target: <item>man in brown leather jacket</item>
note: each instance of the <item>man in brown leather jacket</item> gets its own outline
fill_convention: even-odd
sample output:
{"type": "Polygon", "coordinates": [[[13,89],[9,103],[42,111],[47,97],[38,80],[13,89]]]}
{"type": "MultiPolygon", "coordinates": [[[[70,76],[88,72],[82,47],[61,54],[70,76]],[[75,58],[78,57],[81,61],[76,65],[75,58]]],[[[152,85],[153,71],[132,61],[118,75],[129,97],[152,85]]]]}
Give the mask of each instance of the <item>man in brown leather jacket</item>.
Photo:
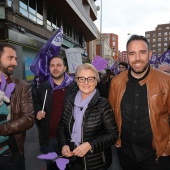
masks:
{"type": "MultiPolygon", "coordinates": [[[[1,91],[4,91],[8,97],[9,95],[10,103],[3,103],[8,106],[9,112],[7,120],[5,123],[0,123],[0,140],[2,136],[7,138],[6,142],[2,140],[0,142],[0,170],[25,170],[24,146],[26,130],[32,127],[34,123],[34,119],[32,99],[31,89],[29,85],[25,81],[12,77],[11,76],[15,67],[17,65],[17,61],[16,49],[12,45],[0,43],[0,72],[1,84],[0,82],[1,91]],[[12,85],[15,88],[11,88],[12,85]]],[[[3,113],[0,113],[0,117],[1,115],[3,113]]]]}
{"type": "Polygon", "coordinates": [[[126,46],[127,50],[127,54],[128,62],[130,66],[129,70],[122,73],[114,78],[111,83],[109,95],[109,100],[111,104],[115,114],[116,121],[118,126],[119,134],[119,139],[116,145],[121,165],[124,170],[169,170],[170,166],[170,127],[169,120],[170,114],[170,75],[153,68],[149,66],[149,61],[151,57],[152,53],[149,49],[149,43],[145,37],[136,35],[132,35],[128,41],[126,46]]]}

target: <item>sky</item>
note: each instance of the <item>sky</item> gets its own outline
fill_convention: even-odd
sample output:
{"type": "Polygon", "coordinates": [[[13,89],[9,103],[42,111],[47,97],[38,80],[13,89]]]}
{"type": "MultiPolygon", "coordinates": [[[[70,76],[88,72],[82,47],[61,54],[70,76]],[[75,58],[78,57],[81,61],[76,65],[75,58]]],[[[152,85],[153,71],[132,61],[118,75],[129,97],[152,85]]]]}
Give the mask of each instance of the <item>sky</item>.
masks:
{"type": "MultiPolygon", "coordinates": [[[[126,49],[126,43],[130,35],[135,34],[141,35],[145,36],[145,32],[155,30],[156,26],[160,24],[165,24],[170,23],[170,0],[102,0],[102,33],[113,33],[118,35],[119,39],[118,38],[119,44],[118,44],[120,52],[121,51],[125,51],[126,49]]],[[[97,14],[98,19],[94,22],[100,31],[100,19],[101,21],[100,13],[100,9],[97,13],[97,14]]],[[[98,0],[95,2],[96,6],[101,6],[101,0],[98,0]]]]}

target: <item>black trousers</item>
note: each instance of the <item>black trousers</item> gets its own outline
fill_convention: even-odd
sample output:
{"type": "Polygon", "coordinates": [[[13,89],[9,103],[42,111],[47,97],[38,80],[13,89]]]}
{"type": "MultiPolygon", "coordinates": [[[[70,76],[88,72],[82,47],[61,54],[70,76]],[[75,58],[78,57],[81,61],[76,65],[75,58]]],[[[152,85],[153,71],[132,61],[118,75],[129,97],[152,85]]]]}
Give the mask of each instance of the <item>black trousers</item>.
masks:
{"type": "Polygon", "coordinates": [[[155,160],[155,155],[152,156],[147,159],[143,160],[144,161],[137,162],[136,158],[134,157],[132,158],[127,155],[122,149],[121,147],[117,149],[117,152],[119,157],[120,163],[122,167],[123,170],[170,170],[170,156],[163,157],[163,156],[159,158],[157,162],[155,160]]]}
{"type": "Polygon", "coordinates": [[[5,154],[0,154],[0,170],[25,170],[25,159],[23,155],[22,157],[19,153],[15,153],[15,155],[11,155],[11,153],[3,153],[5,154]]]}

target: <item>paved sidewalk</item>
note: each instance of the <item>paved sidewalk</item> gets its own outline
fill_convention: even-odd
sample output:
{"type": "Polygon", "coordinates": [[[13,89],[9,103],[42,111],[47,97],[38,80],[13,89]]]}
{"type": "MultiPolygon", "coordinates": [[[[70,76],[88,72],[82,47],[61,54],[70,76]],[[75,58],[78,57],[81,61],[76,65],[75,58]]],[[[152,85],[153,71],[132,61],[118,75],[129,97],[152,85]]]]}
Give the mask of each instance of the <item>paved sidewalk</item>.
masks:
{"type": "Polygon", "coordinates": [[[26,170],[46,170],[46,166],[44,161],[42,160],[37,159],[37,155],[39,155],[40,154],[39,147],[38,134],[36,125],[35,124],[32,128],[27,131],[25,145],[25,154],[26,164],[25,162],[26,166],[26,170]]]}

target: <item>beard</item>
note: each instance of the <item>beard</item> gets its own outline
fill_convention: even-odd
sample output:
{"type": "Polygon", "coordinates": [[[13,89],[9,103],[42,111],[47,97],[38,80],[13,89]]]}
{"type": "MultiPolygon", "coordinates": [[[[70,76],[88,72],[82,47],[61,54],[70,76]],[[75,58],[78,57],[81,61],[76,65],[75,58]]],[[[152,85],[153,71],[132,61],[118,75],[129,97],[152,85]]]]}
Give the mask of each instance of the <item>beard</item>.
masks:
{"type": "Polygon", "coordinates": [[[0,71],[1,71],[5,74],[9,76],[13,74],[13,70],[11,70],[8,68],[12,66],[8,66],[7,68],[3,67],[0,63],[0,71]]]}
{"type": "Polygon", "coordinates": [[[55,79],[56,80],[57,80],[61,79],[64,75],[64,73],[61,73],[63,74],[58,74],[60,75],[56,76],[53,74],[51,74],[51,77],[55,79]]]}
{"type": "MultiPolygon", "coordinates": [[[[134,69],[132,66],[133,65],[130,65],[132,72],[134,72],[136,74],[141,74],[145,72],[149,66],[149,63],[146,63],[143,68],[143,69],[139,71],[134,69]]],[[[141,60],[140,62],[142,62],[141,60]]],[[[134,62],[133,64],[135,64],[134,62]]],[[[139,63],[139,62],[138,61],[138,63],[139,63]]]]}

